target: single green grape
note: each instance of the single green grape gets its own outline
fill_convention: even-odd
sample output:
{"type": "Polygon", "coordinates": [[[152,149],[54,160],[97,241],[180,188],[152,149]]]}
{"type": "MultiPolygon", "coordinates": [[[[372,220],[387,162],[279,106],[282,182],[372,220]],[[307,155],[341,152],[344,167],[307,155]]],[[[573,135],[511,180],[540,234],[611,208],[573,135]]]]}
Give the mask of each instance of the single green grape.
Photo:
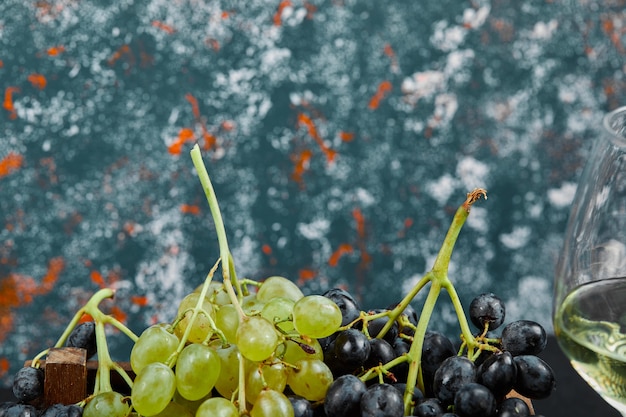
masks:
{"type": "MultiPolygon", "coordinates": [[[[220,306],[223,305],[230,304],[231,300],[222,282],[210,281],[209,288],[206,294],[206,298],[209,299],[212,304],[220,306]]],[[[193,291],[196,293],[200,293],[204,285],[205,284],[201,284],[193,291]]]]}
{"type": "Polygon", "coordinates": [[[130,411],[130,406],[121,394],[113,391],[109,391],[107,392],[102,392],[89,400],[83,410],[83,417],[126,417],[130,411]]]}
{"type": "Polygon", "coordinates": [[[239,412],[235,406],[231,402],[225,398],[219,397],[215,397],[207,400],[202,403],[196,412],[195,417],[239,417],[239,412]]]}
{"type": "Polygon", "coordinates": [[[277,297],[287,298],[295,302],[304,297],[302,291],[297,286],[297,285],[288,279],[280,276],[273,276],[264,280],[256,294],[256,297],[263,302],[267,302],[277,297]]]}
{"type": "Polygon", "coordinates": [[[162,324],[158,324],[149,327],[143,331],[133,346],[130,355],[130,362],[132,370],[137,374],[147,365],[154,362],[160,362],[165,363],[170,356],[175,352],[179,344],[179,340],[175,335],[168,331],[167,326],[162,324]]]}
{"type": "Polygon", "coordinates": [[[190,410],[184,406],[173,401],[166,406],[164,410],[154,416],[155,417],[194,417],[194,413],[190,410]]]}
{"type": "MultiPolygon", "coordinates": [[[[215,314],[213,306],[206,296],[201,305],[201,308],[204,313],[199,313],[191,326],[191,330],[186,340],[191,343],[201,343],[209,337],[213,332],[210,321],[214,319],[215,314]]],[[[177,317],[182,317],[175,328],[175,334],[181,339],[190,323],[193,313],[192,309],[196,307],[201,294],[193,292],[189,294],[182,299],[179,305],[177,317]]]]}
{"type": "Polygon", "coordinates": [[[191,414],[195,416],[195,414],[198,408],[203,402],[212,397],[212,392],[206,396],[198,400],[192,401],[188,400],[181,396],[179,392],[176,391],[172,400],[174,402],[180,405],[191,412],[191,414]]]}
{"type": "Polygon", "coordinates": [[[219,376],[221,364],[218,356],[214,349],[202,344],[190,344],[183,349],[177,359],[175,372],[177,389],[181,396],[191,401],[198,400],[208,395],[213,388],[219,376]]]}
{"type": "MultiPolygon", "coordinates": [[[[295,340],[287,340],[284,345],[285,350],[281,359],[290,364],[294,364],[301,359],[316,359],[324,361],[324,354],[321,345],[317,339],[310,339],[308,340],[297,340],[297,344],[295,340]]],[[[280,347],[276,350],[280,353],[280,347]]]]}
{"type": "Polygon", "coordinates": [[[234,305],[230,304],[220,306],[216,313],[215,323],[217,327],[221,330],[224,335],[229,343],[236,343],[236,334],[239,324],[239,313],[234,305]]]}
{"type": "Polygon", "coordinates": [[[282,393],[271,389],[267,389],[260,392],[256,401],[254,404],[250,413],[251,417],[294,417],[294,412],[293,407],[289,399],[282,393]]]}
{"type": "Polygon", "coordinates": [[[141,416],[153,416],[163,411],[173,397],[176,389],[176,380],[175,375],[171,368],[164,364],[159,362],[155,362],[147,365],[136,375],[131,392],[131,400],[134,408],[141,416]]]}
{"type": "Polygon", "coordinates": [[[277,297],[267,302],[266,302],[261,311],[261,316],[265,318],[286,333],[292,332],[295,329],[291,318],[295,302],[290,299],[282,297],[277,297]]]}
{"type": "Polygon", "coordinates": [[[265,302],[257,298],[255,294],[249,294],[242,299],[241,306],[242,310],[248,315],[256,315],[260,313],[264,306],[265,302]]]}
{"type": "Polygon", "coordinates": [[[227,346],[219,346],[215,351],[220,359],[220,373],[214,387],[222,397],[231,398],[234,393],[238,388],[239,380],[239,352],[236,344],[232,344],[227,346]]]}
{"type": "Polygon", "coordinates": [[[293,322],[296,330],[302,335],[317,339],[326,337],[331,335],[341,326],[342,318],[341,311],[335,302],[328,298],[320,295],[310,295],[302,298],[296,302],[293,308],[293,322]]]}
{"type": "Polygon", "coordinates": [[[310,401],[320,401],[324,398],[329,387],[333,380],[333,376],[331,371],[323,361],[316,359],[303,359],[294,364],[295,368],[290,371],[288,378],[288,385],[295,394],[303,397],[310,401]]]}
{"type": "Polygon", "coordinates": [[[246,400],[252,404],[255,404],[259,393],[265,389],[270,389],[282,393],[286,386],[289,370],[282,362],[277,362],[272,364],[255,365],[247,375],[245,388],[246,396],[246,400]]]}
{"type": "Polygon", "coordinates": [[[251,316],[244,319],[239,325],[236,336],[238,349],[245,358],[255,362],[262,361],[270,357],[274,352],[279,342],[279,337],[274,325],[264,318],[259,316],[251,316]]]}

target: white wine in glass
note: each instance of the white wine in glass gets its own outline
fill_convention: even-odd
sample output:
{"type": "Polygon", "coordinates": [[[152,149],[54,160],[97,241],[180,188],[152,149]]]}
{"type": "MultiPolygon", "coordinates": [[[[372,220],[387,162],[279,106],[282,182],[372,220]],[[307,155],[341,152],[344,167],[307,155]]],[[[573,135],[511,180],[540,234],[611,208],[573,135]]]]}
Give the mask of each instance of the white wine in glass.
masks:
{"type": "Polygon", "coordinates": [[[621,107],[605,116],[600,134],[596,139],[581,177],[572,206],[560,258],[557,266],[554,287],[553,321],[557,340],[575,369],[595,391],[626,417],[626,107],[621,107]]]}

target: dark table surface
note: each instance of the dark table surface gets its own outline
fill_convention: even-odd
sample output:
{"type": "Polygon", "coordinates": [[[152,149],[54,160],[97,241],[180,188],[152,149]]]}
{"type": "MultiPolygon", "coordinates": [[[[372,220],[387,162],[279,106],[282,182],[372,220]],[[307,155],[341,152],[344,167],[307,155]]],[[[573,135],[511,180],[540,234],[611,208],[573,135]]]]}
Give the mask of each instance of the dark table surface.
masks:
{"type": "MultiPolygon", "coordinates": [[[[553,369],[557,378],[557,389],[549,398],[534,402],[535,412],[546,417],[586,417],[591,416],[620,417],[619,413],[613,409],[596,393],[591,389],[573,369],[570,365],[568,359],[564,356],[555,339],[551,336],[545,351],[540,355],[553,369]]],[[[14,397],[9,389],[1,389],[0,394],[0,402],[12,401],[14,397]]]]}

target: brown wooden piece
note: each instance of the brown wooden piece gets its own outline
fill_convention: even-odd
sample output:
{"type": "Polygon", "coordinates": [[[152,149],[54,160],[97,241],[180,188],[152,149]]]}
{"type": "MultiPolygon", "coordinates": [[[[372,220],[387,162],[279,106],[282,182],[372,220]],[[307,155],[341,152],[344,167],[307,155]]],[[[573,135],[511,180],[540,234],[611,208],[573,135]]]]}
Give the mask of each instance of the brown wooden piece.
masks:
{"type": "Polygon", "coordinates": [[[73,404],[82,401],[86,396],[87,380],[86,353],[85,349],[65,347],[67,348],[52,348],[49,352],[45,364],[44,397],[45,404],[48,406],[58,403],[66,404],[73,404]]]}

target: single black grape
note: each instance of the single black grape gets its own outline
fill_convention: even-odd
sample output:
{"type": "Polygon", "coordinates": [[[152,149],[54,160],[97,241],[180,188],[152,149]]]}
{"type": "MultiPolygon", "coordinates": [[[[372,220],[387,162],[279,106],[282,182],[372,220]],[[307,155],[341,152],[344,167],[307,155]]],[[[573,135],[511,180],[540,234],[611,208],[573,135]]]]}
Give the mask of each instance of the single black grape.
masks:
{"type": "Polygon", "coordinates": [[[359,318],[361,311],[358,303],[354,297],[348,292],[339,288],[332,288],[321,295],[334,301],[340,309],[342,314],[342,326],[344,326],[359,318]]]}
{"type": "Polygon", "coordinates": [[[81,407],[74,405],[54,404],[46,409],[41,415],[41,417],[81,417],[83,409],[81,407]]]}
{"type": "Polygon", "coordinates": [[[424,337],[422,352],[422,372],[423,372],[425,395],[430,396],[434,396],[433,389],[433,381],[435,372],[441,365],[445,359],[456,355],[456,351],[452,342],[445,334],[435,331],[427,331],[424,337]]]}
{"type": "Polygon", "coordinates": [[[515,397],[510,397],[503,400],[500,404],[498,410],[497,417],[526,417],[530,416],[530,410],[526,402],[519,398],[515,397]]]}
{"type": "MultiPolygon", "coordinates": [[[[383,316],[367,322],[367,329],[369,334],[371,338],[376,338],[389,320],[389,316],[383,316]]],[[[392,344],[397,337],[399,332],[399,326],[397,321],[394,321],[389,329],[382,338],[392,344]]],[[[373,313],[377,314],[388,310],[381,309],[373,310],[373,313]]]]}
{"type": "Polygon", "coordinates": [[[314,410],[311,403],[306,399],[302,397],[295,395],[289,395],[288,398],[291,402],[294,413],[294,417],[314,417],[314,410]]]}
{"type": "Polygon", "coordinates": [[[491,417],[495,415],[497,403],[493,393],[486,387],[477,383],[471,382],[462,386],[457,392],[454,399],[454,412],[460,417],[491,417]]]}
{"type": "Polygon", "coordinates": [[[370,348],[370,353],[364,365],[365,368],[371,368],[376,366],[383,365],[387,363],[396,358],[396,354],[393,348],[390,343],[383,339],[374,338],[369,340],[370,348]]]}
{"type": "Polygon", "coordinates": [[[477,369],[477,382],[487,387],[498,398],[505,396],[513,387],[515,383],[517,374],[517,367],[510,352],[505,351],[500,353],[495,353],[485,360],[477,369]]]}
{"type": "Polygon", "coordinates": [[[445,408],[439,400],[435,398],[427,398],[418,403],[414,408],[413,412],[413,416],[422,417],[440,417],[445,413],[445,408]]]}
{"type": "Polygon", "coordinates": [[[469,315],[472,322],[481,332],[484,330],[487,324],[489,330],[493,330],[499,327],[504,322],[505,316],[505,307],[503,302],[494,293],[484,293],[473,299],[469,307],[469,315]]]}
{"type": "Polygon", "coordinates": [[[96,342],[95,323],[91,321],[87,322],[81,323],[74,328],[67,339],[66,346],[71,347],[81,348],[86,350],[86,355],[87,359],[91,358],[97,351],[96,342]]]}
{"type": "Polygon", "coordinates": [[[324,410],[326,415],[336,417],[351,417],[359,414],[361,399],[367,389],[365,383],[355,376],[350,374],[339,377],[333,381],[327,391],[324,403],[324,410]]]}
{"type": "Polygon", "coordinates": [[[526,397],[532,399],[541,399],[546,398],[551,395],[556,386],[556,383],[553,371],[549,365],[539,357],[532,355],[521,355],[513,358],[517,366],[517,376],[514,388],[517,392],[526,397]]]}
{"type": "Polygon", "coordinates": [[[435,373],[433,381],[433,391],[436,397],[445,405],[449,405],[453,404],[455,396],[458,390],[469,383],[475,382],[476,376],[476,369],[474,364],[469,358],[462,356],[453,356],[444,360],[444,361],[435,373]]]}
{"type": "Polygon", "coordinates": [[[334,349],[335,357],[341,364],[344,368],[353,370],[363,365],[370,355],[371,347],[369,340],[365,334],[359,330],[351,328],[339,333],[334,342],[334,349]]]}
{"type": "Polygon", "coordinates": [[[525,355],[536,355],[543,351],[547,343],[547,336],[545,330],[539,323],[528,320],[520,320],[512,322],[505,326],[502,332],[502,349],[511,352],[512,356],[525,355]]]}
{"type": "Polygon", "coordinates": [[[27,403],[37,399],[43,395],[44,385],[44,373],[42,369],[28,366],[18,370],[14,378],[13,385],[13,392],[18,401],[27,403]]]}
{"type": "MultiPolygon", "coordinates": [[[[409,362],[403,362],[389,369],[391,373],[392,372],[397,381],[401,382],[405,382],[407,378],[409,369],[409,362]]],[[[398,337],[394,342],[392,346],[396,357],[399,357],[403,355],[408,353],[410,349],[410,343],[403,339],[398,337]]]]}
{"type": "Polygon", "coordinates": [[[362,395],[360,405],[361,413],[361,417],[402,417],[404,413],[403,397],[398,390],[389,384],[384,383],[382,384],[376,384],[369,387],[366,392],[362,395]]]}

